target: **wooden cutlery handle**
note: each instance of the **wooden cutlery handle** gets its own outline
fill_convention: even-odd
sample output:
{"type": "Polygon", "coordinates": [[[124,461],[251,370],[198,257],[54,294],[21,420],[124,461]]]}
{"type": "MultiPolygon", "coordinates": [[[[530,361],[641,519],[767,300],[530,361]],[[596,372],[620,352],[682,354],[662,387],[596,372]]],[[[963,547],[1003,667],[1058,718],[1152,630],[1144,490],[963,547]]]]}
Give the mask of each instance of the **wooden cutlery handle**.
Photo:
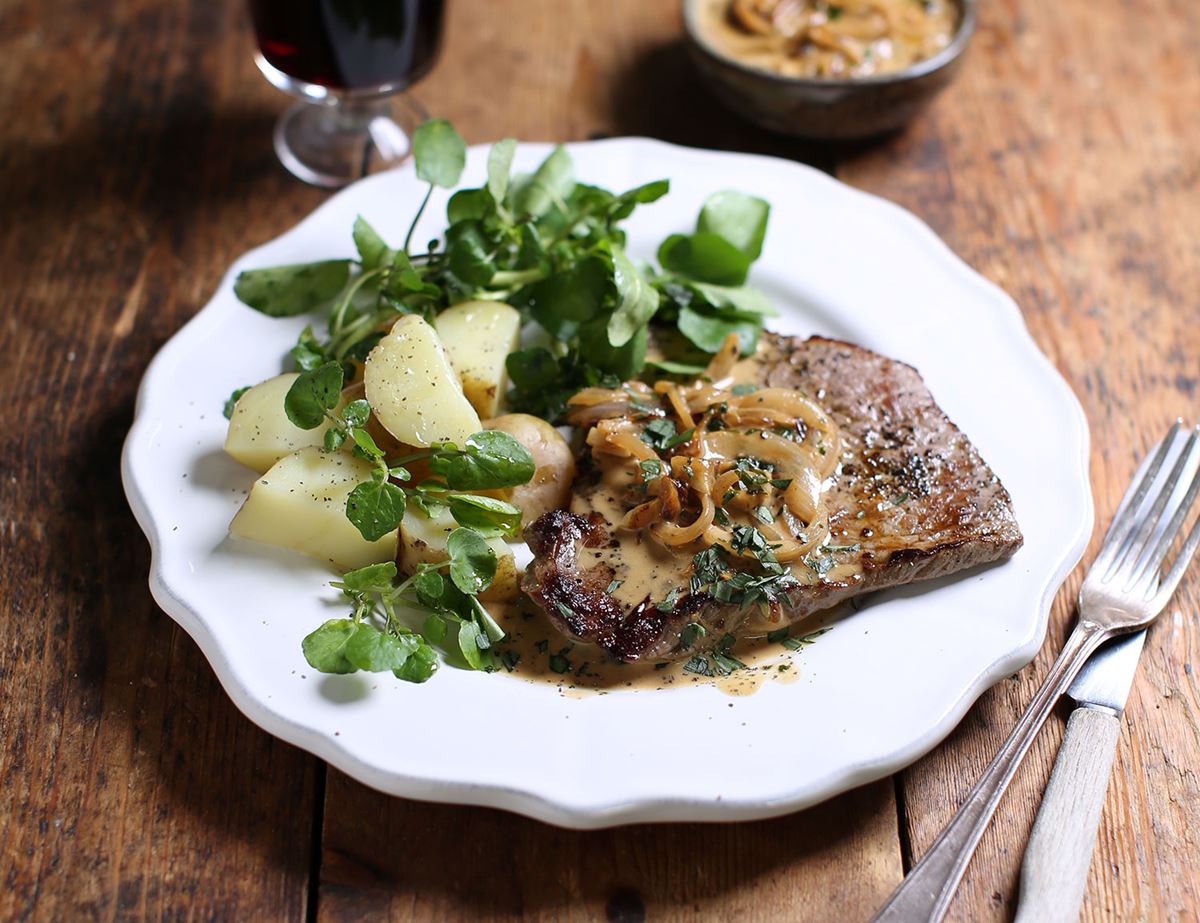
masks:
{"type": "Polygon", "coordinates": [[[1025,852],[1020,881],[1020,900],[1015,923],[1077,923],[1120,728],[1120,719],[1107,709],[1080,707],[1072,713],[1025,852]]]}

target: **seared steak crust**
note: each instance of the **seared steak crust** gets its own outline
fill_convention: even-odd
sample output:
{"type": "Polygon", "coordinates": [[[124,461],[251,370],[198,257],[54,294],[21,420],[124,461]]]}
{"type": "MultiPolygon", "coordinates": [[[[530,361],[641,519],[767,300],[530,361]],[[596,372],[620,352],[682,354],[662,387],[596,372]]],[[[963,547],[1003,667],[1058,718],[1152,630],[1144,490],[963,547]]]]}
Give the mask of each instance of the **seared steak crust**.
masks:
{"type": "MultiPolygon", "coordinates": [[[[767,618],[782,626],[860,593],[944,575],[1010,556],[1023,543],[1009,495],[969,441],[942,412],[914,368],[851,344],[816,336],[804,341],[767,334],[754,361],[753,377],[760,385],[796,389],[816,398],[842,429],[842,463],[826,490],[831,532],[825,559],[807,565],[813,572],[806,583],[792,588],[767,618]]],[[[688,591],[691,555],[671,555],[639,535],[617,535],[611,527],[613,492],[602,495],[599,475],[585,453],[570,512],[552,511],[529,526],[525,535],[536,557],[524,577],[524,589],[565,633],[581,641],[595,643],[620,661],[677,657],[712,644],[747,621],[748,611],[688,591]],[[649,562],[634,585],[639,598],[621,601],[610,589],[649,562]],[[680,633],[688,623],[700,623],[707,630],[688,644],[680,644],[680,633]],[[598,505],[610,513],[609,519],[595,511],[598,505]]],[[[759,616],[752,630],[766,631],[759,616]]]]}

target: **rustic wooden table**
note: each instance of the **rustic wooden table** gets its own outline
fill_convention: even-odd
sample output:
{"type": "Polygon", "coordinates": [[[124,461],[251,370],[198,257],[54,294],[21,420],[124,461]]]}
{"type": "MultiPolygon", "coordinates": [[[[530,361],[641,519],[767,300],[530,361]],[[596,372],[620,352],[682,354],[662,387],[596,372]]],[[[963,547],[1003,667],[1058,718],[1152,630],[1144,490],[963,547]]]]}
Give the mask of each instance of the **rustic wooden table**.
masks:
{"type": "MultiPolygon", "coordinates": [[[[327,197],[285,175],[270,149],[271,122],[287,102],[257,74],[242,0],[5,0],[0,5],[0,261],[4,406],[0,442],[0,779],[0,918],[64,921],[91,919],[306,920],[610,919],[865,920],[950,816],[1027,701],[1064,634],[1079,574],[1059,594],[1046,647],[1033,665],[986,693],[944,745],[908,770],[793,817],[731,826],[645,826],[591,833],[569,833],[496,811],[423,804],[380,796],[256,728],[232,707],[194,643],[153,604],[146,587],[149,551],[123,499],[117,463],[140,375],[156,349],[203,305],[234,256],[286,229],[327,197]]],[[[1093,426],[1092,478],[1099,520],[1107,522],[1138,456],[1175,415],[1200,416],[1200,67],[1200,22],[1192,3],[990,0],[961,79],[912,130],[878,145],[838,148],[773,139],[724,112],[699,86],[681,47],[677,0],[454,0],[441,61],[417,95],[474,141],[642,134],[698,146],[758,151],[807,161],[914,210],[971,264],[1015,296],[1037,341],[1075,388],[1093,426]]],[[[1200,573],[1193,573],[1151,635],[1126,715],[1084,908],[1085,920],[1193,920],[1200,911],[1200,689],[1195,672],[1200,573]]],[[[979,851],[950,916],[957,921],[1003,920],[1013,913],[1020,853],[1061,736],[1061,716],[1042,734],[979,851]]]]}

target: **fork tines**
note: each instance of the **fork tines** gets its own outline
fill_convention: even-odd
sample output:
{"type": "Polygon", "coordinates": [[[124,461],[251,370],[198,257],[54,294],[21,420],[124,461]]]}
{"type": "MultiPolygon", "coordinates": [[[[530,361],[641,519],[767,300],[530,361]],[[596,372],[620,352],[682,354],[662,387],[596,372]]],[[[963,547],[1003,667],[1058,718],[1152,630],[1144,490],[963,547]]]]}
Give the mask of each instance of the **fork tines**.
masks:
{"type": "Polygon", "coordinates": [[[1179,533],[1200,491],[1200,427],[1185,426],[1180,419],[1171,428],[1144,467],[1144,472],[1126,494],[1107,534],[1094,569],[1106,584],[1115,581],[1118,588],[1130,592],[1136,589],[1143,598],[1160,597],[1164,600],[1173,593],[1200,541],[1200,519],[1194,524],[1167,576],[1160,581],[1160,567],[1179,533]]]}

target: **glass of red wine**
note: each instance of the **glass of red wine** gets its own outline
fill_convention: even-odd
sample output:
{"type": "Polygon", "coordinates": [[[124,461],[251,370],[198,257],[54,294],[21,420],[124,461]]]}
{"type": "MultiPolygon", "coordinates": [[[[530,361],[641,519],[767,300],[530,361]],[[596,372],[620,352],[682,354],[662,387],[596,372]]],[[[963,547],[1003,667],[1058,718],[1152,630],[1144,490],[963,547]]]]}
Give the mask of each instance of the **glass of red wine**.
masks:
{"type": "Polygon", "coordinates": [[[292,174],[309,183],[334,189],[364,175],[373,168],[405,160],[412,131],[426,116],[409,96],[393,97],[420,79],[434,64],[440,39],[444,0],[248,0],[259,49],[255,62],[271,84],[301,100],[281,116],[275,128],[274,145],[281,162],[292,174]]]}

